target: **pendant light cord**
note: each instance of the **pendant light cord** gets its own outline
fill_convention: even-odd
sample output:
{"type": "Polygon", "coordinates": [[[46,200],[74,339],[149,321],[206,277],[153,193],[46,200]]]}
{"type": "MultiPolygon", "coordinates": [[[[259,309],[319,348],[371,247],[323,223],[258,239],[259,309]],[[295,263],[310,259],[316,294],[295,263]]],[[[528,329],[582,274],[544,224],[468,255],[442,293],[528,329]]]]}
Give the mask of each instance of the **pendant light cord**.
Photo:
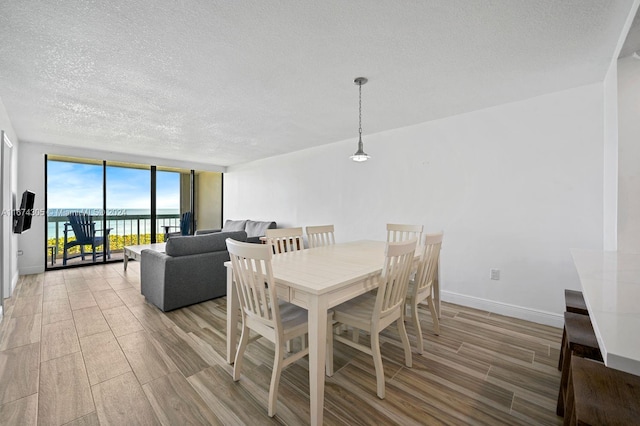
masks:
{"type": "Polygon", "coordinates": [[[362,104],[361,99],[362,83],[360,83],[359,86],[359,136],[361,141],[362,129],[362,124],[361,126],[362,118],[362,104]]]}

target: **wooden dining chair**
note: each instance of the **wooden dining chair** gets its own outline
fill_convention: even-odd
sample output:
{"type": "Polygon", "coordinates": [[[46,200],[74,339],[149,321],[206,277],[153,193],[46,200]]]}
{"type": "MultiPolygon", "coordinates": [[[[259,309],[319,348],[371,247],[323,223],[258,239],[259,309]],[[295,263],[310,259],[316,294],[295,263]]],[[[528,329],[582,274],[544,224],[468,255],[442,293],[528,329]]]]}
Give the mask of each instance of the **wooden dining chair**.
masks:
{"type": "Polygon", "coordinates": [[[556,409],[557,416],[564,416],[565,408],[568,396],[568,387],[570,378],[571,364],[571,360],[577,356],[603,362],[603,358],[595,332],[589,316],[578,314],[571,312],[564,312],[564,341],[561,350],[563,357],[561,376],[556,409]]]}
{"type": "Polygon", "coordinates": [[[387,224],[387,242],[394,242],[405,241],[414,238],[420,243],[422,238],[423,226],[421,225],[392,224],[387,224]]]}
{"type": "Polygon", "coordinates": [[[232,380],[239,381],[241,372],[244,352],[249,342],[250,329],[274,343],[275,347],[274,363],[269,392],[268,415],[272,418],[276,412],[278,387],[281,373],[283,368],[307,355],[309,351],[308,346],[296,353],[285,358],[285,342],[308,333],[307,310],[278,299],[272,272],[271,260],[273,255],[271,248],[265,245],[239,242],[228,238],[226,242],[233,268],[233,275],[242,313],[242,330],[240,342],[236,353],[232,380]]]}
{"type": "Polygon", "coordinates": [[[278,254],[288,252],[302,250],[304,249],[303,232],[302,227],[290,228],[268,229],[265,230],[265,236],[267,244],[271,246],[274,254],[278,254]]]}
{"type": "Polygon", "coordinates": [[[423,354],[423,341],[422,334],[418,312],[418,305],[422,302],[426,300],[432,317],[434,333],[439,335],[439,322],[435,308],[432,295],[433,291],[433,284],[436,278],[439,258],[443,237],[443,233],[426,234],[423,250],[418,268],[414,278],[409,283],[409,287],[407,295],[406,304],[410,311],[416,336],[417,346],[417,353],[423,354]]]}
{"type": "Polygon", "coordinates": [[[377,396],[383,400],[385,396],[385,384],[379,337],[380,332],[393,323],[396,322],[405,353],[405,366],[412,367],[412,354],[405,326],[403,313],[411,268],[417,243],[417,239],[412,239],[405,242],[389,242],[386,247],[385,254],[385,262],[377,293],[369,292],[341,304],[333,308],[333,319],[335,323],[329,320],[329,326],[346,324],[358,329],[367,331],[370,335],[370,346],[365,346],[328,331],[328,336],[334,336],[327,339],[327,375],[333,375],[333,339],[337,340],[345,344],[368,354],[372,355],[377,379],[377,396]]]}
{"type": "Polygon", "coordinates": [[[309,248],[319,247],[324,246],[335,244],[334,231],[334,225],[327,225],[323,226],[307,226],[306,231],[309,244],[309,248]]]}
{"type": "MultiPolygon", "coordinates": [[[[565,311],[581,315],[589,316],[588,309],[582,292],[568,289],[564,289],[565,297],[565,311]]],[[[564,327],[562,337],[561,348],[557,370],[562,370],[564,359],[564,354],[566,339],[566,327],[564,327]]]]}
{"type": "Polygon", "coordinates": [[[600,362],[577,356],[572,356],[570,363],[571,367],[564,423],[566,425],[631,425],[639,423],[640,413],[640,376],[608,367],[600,362]]]}

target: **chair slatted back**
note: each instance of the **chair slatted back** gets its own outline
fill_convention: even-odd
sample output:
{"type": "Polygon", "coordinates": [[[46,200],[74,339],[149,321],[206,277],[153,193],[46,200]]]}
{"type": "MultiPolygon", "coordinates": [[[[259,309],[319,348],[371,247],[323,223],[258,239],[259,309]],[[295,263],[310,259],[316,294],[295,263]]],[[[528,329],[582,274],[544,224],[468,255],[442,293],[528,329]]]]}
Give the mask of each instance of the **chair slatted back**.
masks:
{"type": "Polygon", "coordinates": [[[268,245],[271,246],[274,254],[278,254],[288,252],[302,250],[304,249],[303,232],[302,227],[290,228],[268,229],[265,230],[265,235],[268,245]]]}
{"type": "Polygon", "coordinates": [[[85,213],[71,212],[67,217],[72,228],[77,242],[84,245],[90,245],[94,243],[95,223],[91,216],[85,213]]]}
{"type": "Polygon", "coordinates": [[[280,321],[278,304],[272,270],[271,261],[273,255],[270,247],[264,245],[240,242],[227,238],[226,242],[233,268],[233,274],[240,303],[243,312],[249,319],[275,329],[279,328],[280,321]]]}
{"type": "Polygon", "coordinates": [[[307,226],[306,231],[309,243],[310,248],[325,246],[335,244],[334,231],[334,225],[326,225],[324,226],[307,226]]]}
{"type": "Polygon", "coordinates": [[[376,316],[381,319],[404,307],[413,260],[417,243],[417,239],[412,239],[402,242],[388,242],[386,247],[385,256],[385,263],[378,291],[374,312],[374,321],[376,321],[376,316]]]}
{"type": "Polygon", "coordinates": [[[190,211],[186,211],[188,212],[183,213],[181,217],[180,224],[180,232],[183,236],[192,234],[191,233],[192,217],[192,212],[190,211]]]}
{"type": "Polygon", "coordinates": [[[424,250],[415,277],[416,285],[414,289],[414,296],[421,292],[425,291],[431,287],[436,277],[440,253],[443,237],[443,233],[437,233],[435,234],[426,234],[425,239],[424,250]]]}
{"type": "Polygon", "coordinates": [[[410,239],[415,238],[420,242],[422,237],[423,227],[422,225],[389,224],[387,224],[387,242],[398,242],[405,241],[410,239]]]}

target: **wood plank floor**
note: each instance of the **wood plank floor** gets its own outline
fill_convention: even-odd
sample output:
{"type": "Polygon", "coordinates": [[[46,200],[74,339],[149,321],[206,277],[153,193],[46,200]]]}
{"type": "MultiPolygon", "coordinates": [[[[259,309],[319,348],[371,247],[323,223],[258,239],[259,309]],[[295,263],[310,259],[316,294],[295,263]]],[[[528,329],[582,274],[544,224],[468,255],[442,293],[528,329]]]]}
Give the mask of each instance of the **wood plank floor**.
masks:
{"type": "MultiPolygon", "coordinates": [[[[225,363],[226,303],[225,297],[164,314],[140,296],[139,262],[130,262],[126,273],[120,263],[55,271],[21,277],[13,298],[6,301],[4,317],[0,326],[0,425],[125,424],[204,424],[245,425],[274,424],[298,425],[309,423],[308,364],[306,357],[290,366],[282,373],[276,418],[267,417],[267,401],[274,346],[262,338],[249,345],[240,382],[232,382],[232,367],[225,363]]],[[[556,369],[562,330],[460,306],[443,303],[440,337],[433,335],[428,308],[421,312],[425,351],[421,357],[414,352],[413,368],[405,368],[400,340],[394,328],[384,331],[381,341],[386,379],[386,399],[378,400],[372,358],[335,342],[335,375],[326,381],[324,419],[328,425],[440,424],[529,425],[533,424],[556,425],[562,422],[554,413],[560,374],[556,369]]],[[[414,345],[410,322],[407,330],[414,345]]]]}

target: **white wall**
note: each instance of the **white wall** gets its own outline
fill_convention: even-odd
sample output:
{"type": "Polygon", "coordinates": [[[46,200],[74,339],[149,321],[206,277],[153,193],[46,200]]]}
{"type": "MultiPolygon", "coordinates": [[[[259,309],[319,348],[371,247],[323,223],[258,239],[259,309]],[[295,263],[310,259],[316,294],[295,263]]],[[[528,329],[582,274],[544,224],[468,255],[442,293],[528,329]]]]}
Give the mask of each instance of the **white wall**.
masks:
{"type": "MultiPolygon", "coordinates": [[[[9,277],[8,282],[2,282],[3,290],[2,294],[4,298],[11,297],[17,283],[18,277],[18,271],[16,251],[18,244],[17,236],[9,230],[5,233],[9,235],[9,242],[5,239],[0,247],[0,257],[1,261],[0,268],[1,273],[0,276],[4,278],[7,273],[9,277]]],[[[10,188],[12,201],[15,203],[17,191],[18,174],[17,173],[17,154],[19,147],[19,142],[1,98],[0,100],[0,129],[4,131],[13,145],[11,150],[10,169],[10,188]]],[[[3,216],[3,224],[11,229],[11,216],[3,216]],[[4,221],[8,221],[10,224],[5,224],[4,221]]],[[[6,210],[13,209],[14,205],[1,207],[6,210]]],[[[4,143],[0,139],[0,145],[4,143]]],[[[7,210],[6,214],[10,213],[7,210]]],[[[5,184],[3,178],[3,185],[5,184]]]]}
{"type": "Polygon", "coordinates": [[[618,60],[618,103],[619,141],[618,224],[618,251],[640,253],[640,145],[639,141],[640,137],[640,59],[628,57],[618,60]]]}
{"type": "MultiPolygon", "coordinates": [[[[44,208],[45,181],[44,172],[44,160],[45,154],[52,154],[112,161],[116,161],[209,171],[224,172],[224,168],[208,164],[193,163],[156,158],[151,156],[143,157],[106,151],[33,143],[22,141],[18,158],[19,176],[19,192],[29,189],[35,192],[36,196],[34,209],[39,210],[44,208]]],[[[23,250],[23,255],[18,258],[18,267],[20,275],[44,272],[45,266],[45,216],[34,216],[31,229],[18,237],[18,249],[23,250]]]]}
{"type": "Polygon", "coordinates": [[[222,184],[222,174],[209,172],[196,173],[196,229],[217,229],[221,228],[222,184]]]}
{"type": "Polygon", "coordinates": [[[603,209],[604,221],[603,249],[609,251],[615,251],[618,247],[618,171],[618,152],[619,148],[618,143],[618,104],[617,61],[613,60],[609,70],[606,75],[603,86],[604,92],[604,145],[603,149],[604,179],[603,209]]]}
{"type": "Polygon", "coordinates": [[[351,140],[228,168],[224,181],[224,219],[276,220],[280,227],[335,224],[337,240],[385,239],[385,224],[389,222],[424,224],[427,231],[445,230],[442,258],[443,299],[549,324],[561,325],[564,307],[563,288],[579,288],[579,282],[569,251],[573,247],[603,249],[603,135],[604,129],[603,84],[595,84],[440,120],[372,135],[364,134],[365,151],[373,157],[368,163],[355,164],[347,158],[356,148],[356,134],[351,140]],[[489,268],[501,269],[501,281],[490,281],[489,268]]]}

